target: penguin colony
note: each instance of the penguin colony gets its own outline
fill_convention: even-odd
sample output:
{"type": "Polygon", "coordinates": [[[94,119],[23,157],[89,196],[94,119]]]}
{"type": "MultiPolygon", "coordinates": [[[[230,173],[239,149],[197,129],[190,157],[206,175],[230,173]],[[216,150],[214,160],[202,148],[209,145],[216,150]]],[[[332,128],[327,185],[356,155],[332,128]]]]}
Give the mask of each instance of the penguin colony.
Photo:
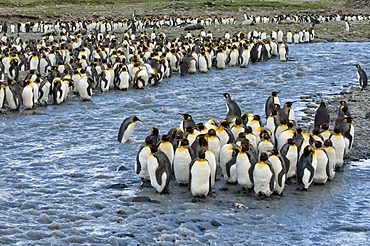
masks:
{"type": "Polygon", "coordinates": [[[265,102],[265,116],[242,112],[236,101],[232,100],[231,95],[227,93],[222,94],[226,101],[227,112],[224,119],[218,122],[212,119],[206,122],[195,122],[190,114],[184,113],[179,126],[171,129],[162,136],[156,127],[152,127],[152,132],[146,137],[137,154],[135,172],[145,185],[150,183],[160,194],[169,193],[169,183],[174,182],[180,186],[188,186],[189,190],[194,197],[205,197],[211,193],[216,181],[223,179],[229,184],[234,184],[247,191],[254,191],[257,198],[269,197],[273,194],[282,195],[286,185],[295,185],[298,190],[307,190],[313,183],[323,185],[334,178],[335,173],[342,170],[346,156],[352,149],[354,138],[354,127],[348,104],[344,101],[339,101],[338,114],[335,120],[335,124],[331,125],[330,117],[325,103],[321,103],[315,114],[313,131],[310,133],[297,126],[294,116],[293,102],[288,101],[281,105],[277,92],[272,92],[265,102]]]}
{"type": "Polygon", "coordinates": [[[40,40],[23,41],[19,35],[15,37],[4,34],[1,39],[0,44],[2,57],[0,61],[0,75],[2,79],[1,89],[5,96],[1,98],[1,106],[13,110],[18,110],[21,106],[25,109],[31,109],[38,105],[47,105],[51,100],[55,104],[61,104],[72,94],[78,95],[82,100],[90,100],[96,91],[103,93],[113,89],[124,90],[131,88],[142,89],[148,85],[155,85],[175,74],[183,76],[197,72],[205,73],[212,68],[223,69],[229,66],[247,67],[249,63],[264,61],[279,55],[281,61],[286,61],[288,57],[288,47],[283,43],[279,44],[277,40],[282,39],[282,32],[272,32],[270,38],[264,33],[256,31],[245,34],[241,32],[235,34],[231,37],[227,32],[224,37],[216,38],[209,32],[201,31],[197,37],[193,37],[190,32],[180,37],[169,40],[164,33],[150,33],[142,32],[138,37],[125,31],[122,39],[117,38],[114,33],[106,33],[96,30],[87,34],[78,31],[74,33],[62,28],[58,36],[53,32],[47,34],[40,40]],[[22,82],[19,76],[22,71],[27,73],[22,82]]]}
{"type": "MultiPolygon", "coordinates": [[[[174,74],[184,75],[198,72],[205,73],[212,68],[223,69],[228,66],[247,67],[250,62],[266,61],[277,55],[282,62],[288,60],[288,43],[304,43],[314,40],[314,28],[310,28],[284,34],[281,30],[273,31],[269,34],[255,30],[248,33],[239,32],[231,35],[227,31],[223,37],[213,37],[211,32],[200,31],[199,36],[193,36],[191,32],[174,39],[168,39],[164,32],[156,33],[154,29],[166,27],[179,27],[198,24],[204,25],[232,24],[237,21],[232,17],[196,18],[173,17],[165,18],[134,18],[117,21],[109,20],[96,21],[48,22],[21,22],[10,24],[0,22],[0,27],[3,34],[0,41],[1,58],[0,63],[0,109],[5,108],[12,110],[31,109],[39,105],[46,105],[51,102],[55,104],[61,104],[72,94],[78,95],[82,100],[91,100],[93,93],[99,91],[103,93],[113,89],[124,90],[131,88],[141,89],[148,85],[155,85],[174,74]],[[22,41],[21,33],[43,33],[42,39],[22,41]],[[113,31],[121,28],[125,30],[122,38],[117,38],[113,31]],[[154,30],[150,34],[143,31],[138,35],[134,35],[136,30],[143,30],[149,28],[154,30]],[[17,36],[6,36],[7,32],[14,33],[18,32],[17,36]],[[26,73],[25,79],[20,80],[20,73],[26,73]]],[[[367,20],[366,16],[348,16],[340,15],[328,17],[320,16],[277,15],[273,17],[245,15],[247,23],[275,23],[286,21],[317,23],[322,21],[367,20]]]]}

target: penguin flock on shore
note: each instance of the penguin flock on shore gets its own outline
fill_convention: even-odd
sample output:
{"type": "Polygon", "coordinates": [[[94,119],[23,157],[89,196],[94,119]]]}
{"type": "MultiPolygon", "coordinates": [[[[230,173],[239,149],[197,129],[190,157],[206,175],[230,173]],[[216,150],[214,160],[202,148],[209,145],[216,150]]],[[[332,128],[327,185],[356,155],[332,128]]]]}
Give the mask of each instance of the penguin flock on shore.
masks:
{"type": "Polygon", "coordinates": [[[274,57],[278,57],[282,61],[288,61],[288,47],[281,38],[279,32],[272,31],[270,35],[255,30],[248,33],[238,32],[231,35],[227,32],[221,37],[214,37],[211,32],[200,31],[197,36],[189,32],[173,39],[167,38],[165,32],[157,33],[153,29],[151,33],[143,32],[138,35],[126,30],[120,39],[112,32],[102,31],[102,27],[97,25],[89,32],[84,32],[76,26],[61,25],[53,28],[59,32],[49,32],[44,34],[41,39],[22,40],[21,35],[11,36],[3,35],[0,41],[1,58],[0,63],[0,93],[1,107],[12,110],[29,109],[50,104],[60,104],[66,101],[70,96],[76,96],[84,100],[91,100],[93,94],[106,92],[112,90],[142,89],[149,85],[156,86],[163,80],[168,78],[175,74],[182,76],[197,73],[207,73],[211,68],[222,69],[233,66],[245,68],[251,63],[264,62],[274,57]]]}
{"type": "Polygon", "coordinates": [[[142,181],[143,186],[152,186],[158,193],[165,194],[170,193],[169,186],[170,182],[180,186],[187,186],[193,197],[204,198],[211,194],[216,182],[222,179],[228,184],[238,185],[240,189],[249,192],[254,191],[256,198],[270,197],[272,194],[283,195],[286,185],[295,185],[298,190],[308,190],[312,184],[323,185],[334,178],[336,172],[342,171],[345,160],[352,148],[354,139],[354,124],[346,101],[339,101],[338,116],[334,120],[329,114],[325,103],[321,102],[320,106],[316,111],[313,121],[314,125],[312,132],[307,132],[301,127],[297,126],[291,100],[281,105],[278,93],[274,90],[266,100],[265,107],[267,113],[264,121],[261,116],[250,113],[243,113],[235,100],[231,99],[231,95],[227,93],[222,93],[226,101],[227,112],[224,118],[218,122],[212,119],[205,122],[196,122],[190,114],[184,113],[179,127],[174,127],[162,135],[156,127],[152,127],[152,132],[146,137],[137,154],[135,165],[135,172],[142,181]]]}

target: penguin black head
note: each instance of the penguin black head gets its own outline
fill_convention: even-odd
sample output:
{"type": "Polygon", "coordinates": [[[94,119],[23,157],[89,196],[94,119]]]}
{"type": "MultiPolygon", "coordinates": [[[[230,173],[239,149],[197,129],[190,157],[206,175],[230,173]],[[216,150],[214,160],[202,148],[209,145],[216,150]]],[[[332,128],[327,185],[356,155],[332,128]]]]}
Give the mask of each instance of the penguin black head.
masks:
{"type": "Polygon", "coordinates": [[[155,127],[154,126],[151,130],[152,134],[155,136],[159,136],[159,130],[155,127]]]}
{"type": "Polygon", "coordinates": [[[189,144],[189,140],[186,138],[182,138],[180,141],[180,145],[183,146],[188,146],[189,144]]]}
{"type": "Polygon", "coordinates": [[[184,120],[188,120],[192,119],[192,116],[189,114],[180,114],[183,116],[184,120]]]}
{"type": "Polygon", "coordinates": [[[321,102],[320,105],[320,107],[326,107],[326,106],[325,102],[321,102]]]}
{"type": "Polygon", "coordinates": [[[320,129],[317,127],[313,129],[313,135],[319,135],[320,133],[320,129]]]}
{"type": "Polygon", "coordinates": [[[161,140],[164,141],[169,141],[170,139],[170,135],[165,134],[161,136],[161,140]]]}
{"type": "Polygon", "coordinates": [[[275,148],[270,151],[271,153],[271,155],[279,155],[279,153],[280,153],[278,149],[275,148]]]}
{"type": "Polygon", "coordinates": [[[246,133],[244,132],[240,132],[238,135],[238,139],[245,139],[246,137],[246,133]]]}
{"type": "Polygon", "coordinates": [[[216,131],[213,129],[209,129],[207,133],[209,137],[210,136],[216,136],[216,131]]]}
{"type": "Polygon", "coordinates": [[[228,124],[227,120],[222,120],[220,123],[220,125],[224,127],[225,128],[229,128],[229,122],[228,124]]]}
{"type": "Polygon", "coordinates": [[[237,117],[235,120],[235,125],[242,125],[243,122],[241,118],[237,117]]]}
{"type": "Polygon", "coordinates": [[[247,126],[245,129],[245,132],[248,134],[253,132],[253,130],[251,126],[247,126]]]}
{"type": "Polygon", "coordinates": [[[346,117],[345,116],[344,121],[348,123],[352,123],[353,118],[351,117],[346,117]]]}
{"type": "Polygon", "coordinates": [[[321,126],[321,129],[325,130],[329,130],[329,124],[328,123],[325,123],[321,124],[320,128],[321,126]]]}
{"type": "Polygon", "coordinates": [[[202,123],[197,123],[196,126],[199,131],[203,131],[205,128],[204,124],[202,123]]]}
{"type": "Polygon", "coordinates": [[[315,148],[318,149],[322,147],[322,142],[320,141],[315,141],[315,148]]]}
{"type": "Polygon", "coordinates": [[[153,138],[152,136],[147,136],[145,139],[145,143],[149,145],[152,145],[154,143],[153,138]]]}
{"type": "Polygon", "coordinates": [[[335,126],[334,129],[334,133],[337,134],[341,132],[340,128],[337,126],[335,126]]]}
{"type": "Polygon", "coordinates": [[[205,159],[205,153],[204,149],[201,149],[198,154],[198,158],[203,159],[205,159]]]}
{"type": "Polygon", "coordinates": [[[284,106],[289,107],[291,107],[292,106],[294,102],[289,101],[285,103],[284,106]]]}
{"type": "Polygon", "coordinates": [[[227,99],[230,99],[228,98],[232,99],[231,98],[229,94],[227,93],[223,93],[222,95],[227,99]]]}
{"type": "Polygon", "coordinates": [[[361,68],[360,64],[355,64],[355,65],[358,69],[362,69],[361,68]]]}
{"type": "Polygon", "coordinates": [[[289,128],[293,128],[294,126],[294,122],[290,120],[287,122],[288,129],[289,128]]]}
{"type": "Polygon", "coordinates": [[[332,147],[333,145],[331,140],[330,139],[326,139],[324,142],[324,146],[328,147],[332,147]]]}
{"type": "Polygon", "coordinates": [[[308,145],[304,148],[304,152],[303,155],[307,157],[312,151],[312,147],[309,145],[308,145]]]}
{"type": "Polygon", "coordinates": [[[201,134],[197,136],[197,141],[198,139],[199,146],[203,147],[207,147],[208,146],[208,142],[207,139],[206,134],[201,134]]]}
{"type": "Polygon", "coordinates": [[[296,143],[296,141],[292,138],[290,138],[286,140],[286,143],[290,145],[292,145],[296,143]]]}
{"type": "Polygon", "coordinates": [[[271,91],[271,96],[277,96],[279,92],[275,91],[273,91],[272,93],[271,91]]]}
{"type": "Polygon", "coordinates": [[[268,160],[268,154],[264,152],[262,152],[260,156],[260,161],[264,162],[268,160]]]}

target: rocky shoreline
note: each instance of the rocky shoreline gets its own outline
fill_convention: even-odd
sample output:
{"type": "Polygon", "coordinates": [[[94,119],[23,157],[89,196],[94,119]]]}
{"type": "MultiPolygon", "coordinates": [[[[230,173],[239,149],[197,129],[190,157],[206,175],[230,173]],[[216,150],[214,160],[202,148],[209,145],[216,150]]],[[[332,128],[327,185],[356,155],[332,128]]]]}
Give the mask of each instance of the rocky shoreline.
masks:
{"type": "MultiPolygon", "coordinates": [[[[347,161],[356,161],[370,159],[370,153],[369,149],[370,143],[370,105],[368,105],[370,98],[369,90],[360,91],[360,87],[346,87],[339,94],[322,97],[321,95],[303,96],[300,100],[306,103],[306,108],[303,110],[307,116],[300,120],[303,123],[313,119],[317,108],[322,100],[327,104],[327,106],[333,126],[338,114],[339,101],[346,101],[352,116],[354,118],[353,122],[355,130],[355,136],[353,148],[347,157],[347,161]]],[[[313,129],[305,129],[311,133],[313,129]]]]}

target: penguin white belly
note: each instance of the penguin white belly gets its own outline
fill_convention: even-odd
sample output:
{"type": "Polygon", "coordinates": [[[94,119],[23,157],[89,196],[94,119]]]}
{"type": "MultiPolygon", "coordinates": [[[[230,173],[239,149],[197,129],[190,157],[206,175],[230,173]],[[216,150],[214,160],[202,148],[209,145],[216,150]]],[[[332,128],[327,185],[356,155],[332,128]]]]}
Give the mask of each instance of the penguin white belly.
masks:
{"type": "Polygon", "coordinates": [[[150,177],[148,169],[148,164],[147,166],[149,156],[151,152],[150,148],[151,147],[147,146],[143,148],[142,148],[140,152],[139,154],[138,152],[138,159],[140,163],[140,170],[138,170],[138,163],[136,163],[135,168],[135,172],[138,173],[138,176],[143,179],[146,180],[150,180],[150,177]]]}
{"type": "Polygon", "coordinates": [[[197,68],[197,64],[195,59],[192,59],[189,63],[189,67],[188,71],[191,75],[192,74],[196,73],[197,69],[196,66],[197,68]]]}
{"type": "Polygon", "coordinates": [[[237,175],[236,164],[234,163],[235,164],[231,165],[229,172],[230,175],[227,174],[227,171],[225,171],[224,177],[227,182],[232,183],[236,183],[237,181],[237,175]]]}
{"type": "Polygon", "coordinates": [[[220,154],[220,167],[222,171],[223,175],[225,173],[226,167],[226,163],[231,160],[233,151],[231,144],[228,144],[221,147],[220,154]]]}
{"type": "Polygon", "coordinates": [[[199,58],[199,71],[202,73],[204,73],[208,72],[208,66],[207,61],[204,56],[203,56],[199,58]]]}
{"type": "Polygon", "coordinates": [[[247,51],[243,51],[242,54],[242,62],[240,63],[240,67],[244,68],[248,66],[249,64],[250,57],[250,53],[249,50],[245,50],[247,51]]]}
{"type": "Polygon", "coordinates": [[[313,181],[316,183],[325,184],[327,181],[328,177],[327,173],[328,157],[324,150],[320,149],[316,149],[315,152],[317,160],[317,166],[314,175],[313,181]]]}
{"type": "Polygon", "coordinates": [[[220,148],[220,143],[219,139],[215,137],[214,139],[210,139],[209,137],[208,142],[208,146],[210,150],[215,156],[216,162],[218,166],[219,162],[219,158],[220,148]]]}
{"type": "Polygon", "coordinates": [[[238,52],[232,52],[231,51],[230,56],[229,66],[236,66],[237,64],[239,55],[238,52]]]}
{"type": "Polygon", "coordinates": [[[286,143],[287,139],[295,137],[294,136],[294,132],[287,130],[283,132],[279,135],[277,142],[277,146],[278,150],[281,150],[282,146],[286,143]]]}
{"type": "Polygon", "coordinates": [[[270,196],[273,192],[270,187],[270,181],[272,177],[272,173],[267,164],[264,164],[262,168],[259,164],[257,164],[253,172],[254,188],[254,190],[257,195],[259,194],[263,194],[266,196],[270,196]]]}
{"type": "Polygon", "coordinates": [[[188,150],[184,147],[180,147],[176,149],[176,151],[174,157],[173,165],[174,173],[176,181],[180,184],[188,184],[189,182],[189,167],[192,160],[188,150]]]}
{"type": "Polygon", "coordinates": [[[329,173],[329,175],[328,179],[331,180],[334,178],[335,174],[336,157],[335,150],[333,147],[327,147],[324,149],[328,157],[329,173]]]}
{"type": "Polygon", "coordinates": [[[345,144],[345,142],[342,136],[337,136],[333,135],[331,139],[333,144],[334,150],[335,148],[336,158],[336,167],[340,168],[343,166],[344,162],[345,144]]]}
{"type": "Polygon", "coordinates": [[[5,99],[5,92],[3,88],[1,86],[0,89],[0,109],[3,108],[5,99]]]}
{"type": "Polygon", "coordinates": [[[82,78],[78,84],[78,88],[77,89],[79,94],[81,98],[81,99],[86,100],[90,100],[91,98],[92,92],[92,88],[89,88],[89,85],[87,81],[87,78],[82,78]],[[91,91],[88,91],[89,90],[91,91]]]}
{"type": "Polygon", "coordinates": [[[210,167],[211,177],[211,187],[213,187],[215,183],[216,177],[216,170],[217,166],[216,159],[215,155],[209,150],[208,149],[205,153],[205,158],[208,162],[210,167]]]}
{"type": "Polygon", "coordinates": [[[126,71],[122,72],[121,72],[119,76],[119,82],[120,80],[118,87],[121,90],[127,90],[129,88],[130,78],[129,73],[126,71]]]}
{"type": "Polygon", "coordinates": [[[312,178],[310,181],[311,172],[306,168],[305,168],[303,173],[302,182],[304,186],[304,189],[308,189],[311,184],[313,180],[312,178]]]}
{"type": "Polygon", "coordinates": [[[258,155],[260,158],[261,153],[265,152],[266,153],[269,155],[270,153],[270,151],[272,151],[274,147],[272,143],[270,141],[264,140],[262,142],[261,140],[259,144],[258,145],[258,155]]]}
{"type": "Polygon", "coordinates": [[[39,86],[35,83],[31,83],[31,85],[33,89],[33,97],[34,105],[36,105],[38,101],[39,95],[39,86]]]}
{"type": "MultiPolygon", "coordinates": [[[[149,175],[150,176],[151,186],[155,188],[158,192],[161,192],[163,189],[166,182],[164,182],[166,181],[162,182],[162,187],[157,180],[156,175],[156,170],[158,169],[159,165],[157,160],[151,153],[148,158],[148,164],[147,162],[149,175]]],[[[162,174],[160,178],[163,180],[163,176],[162,174]]]]}
{"type": "Polygon", "coordinates": [[[245,131],[244,127],[240,126],[234,126],[231,130],[232,133],[235,139],[237,139],[239,134],[239,133],[244,132],[245,132],[245,131]]]}
{"type": "Polygon", "coordinates": [[[196,161],[191,169],[191,192],[193,196],[204,196],[208,195],[209,191],[209,181],[211,173],[211,171],[209,165],[205,163],[196,161]]]}
{"type": "Polygon", "coordinates": [[[296,176],[297,167],[298,159],[298,153],[297,146],[295,145],[291,145],[293,146],[290,146],[288,151],[286,157],[290,162],[289,168],[287,171],[287,178],[290,178],[296,176]]]}
{"type": "Polygon", "coordinates": [[[281,61],[286,61],[287,60],[286,55],[287,57],[286,50],[285,48],[280,48],[279,53],[280,62],[281,61]]]}
{"type": "Polygon", "coordinates": [[[30,68],[28,69],[33,70],[38,70],[39,61],[37,57],[32,57],[30,61],[30,68]]]}
{"type": "Polygon", "coordinates": [[[163,151],[169,160],[171,164],[172,165],[174,158],[174,152],[173,145],[169,142],[164,142],[159,145],[160,150],[163,151]]]}
{"type": "Polygon", "coordinates": [[[123,143],[127,142],[132,135],[134,130],[135,124],[135,122],[130,123],[127,127],[127,128],[124,133],[122,138],[121,143],[123,143]]]}
{"type": "Polygon", "coordinates": [[[25,87],[24,88],[22,92],[22,97],[23,105],[25,109],[32,109],[34,105],[33,98],[33,90],[32,86],[29,85],[25,87]]]}
{"type": "Polygon", "coordinates": [[[275,181],[275,187],[274,191],[278,194],[282,194],[285,188],[286,174],[280,175],[281,172],[285,172],[282,165],[284,165],[276,155],[271,155],[273,156],[270,156],[269,160],[272,165],[273,171],[274,171],[275,181]],[[281,180],[278,179],[280,178],[281,180]]]}
{"type": "Polygon", "coordinates": [[[225,145],[226,144],[227,144],[229,137],[228,133],[225,130],[219,131],[220,130],[216,131],[216,133],[220,140],[220,143],[221,147],[225,145]]]}
{"type": "Polygon", "coordinates": [[[249,171],[251,167],[251,164],[249,159],[247,155],[245,154],[238,154],[236,162],[236,168],[237,178],[238,184],[245,188],[249,189],[253,187],[253,183],[249,174],[249,171]]]}
{"type": "Polygon", "coordinates": [[[15,98],[12,92],[9,87],[6,87],[5,91],[5,95],[6,101],[8,105],[8,106],[11,110],[15,110],[17,109],[20,102],[15,98]]]}

